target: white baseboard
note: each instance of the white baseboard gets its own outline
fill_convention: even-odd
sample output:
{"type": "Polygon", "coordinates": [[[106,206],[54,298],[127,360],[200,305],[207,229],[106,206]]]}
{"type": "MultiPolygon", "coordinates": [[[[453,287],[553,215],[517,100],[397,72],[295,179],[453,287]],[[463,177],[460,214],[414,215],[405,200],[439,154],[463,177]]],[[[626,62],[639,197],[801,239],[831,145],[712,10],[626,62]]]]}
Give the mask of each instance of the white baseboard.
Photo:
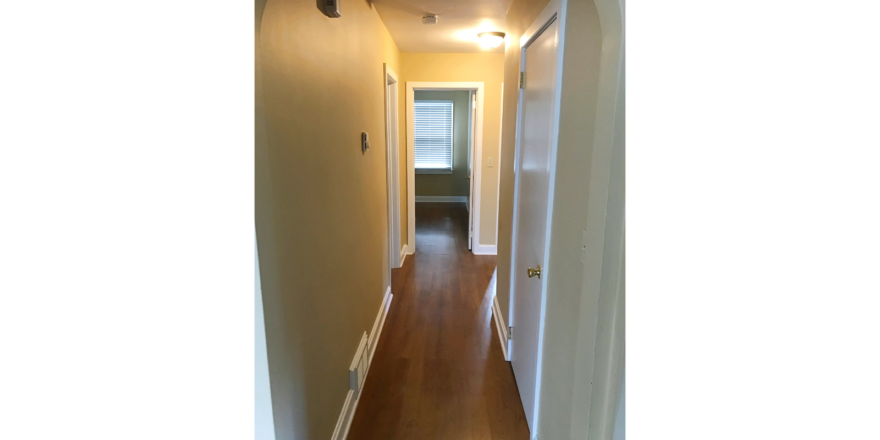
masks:
{"type": "Polygon", "coordinates": [[[508,338],[507,331],[508,327],[505,325],[503,316],[501,312],[499,304],[497,300],[497,295],[493,299],[493,306],[492,310],[500,345],[504,356],[504,359],[509,361],[508,350],[508,338]]]}
{"type": "Polygon", "coordinates": [[[475,244],[473,248],[473,254],[478,255],[497,255],[497,245],[491,245],[475,244]]]}
{"type": "Polygon", "coordinates": [[[332,438],[332,440],[344,440],[346,437],[351,424],[358,400],[353,398],[354,390],[349,390],[346,397],[342,412],[337,422],[332,438]]]}
{"type": "MultiPolygon", "coordinates": [[[[390,286],[386,290],[383,300],[369,336],[367,340],[368,359],[366,372],[364,375],[363,383],[365,387],[371,365],[373,356],[384,326],[385,319],[393,297],[390,286]]],[[[332,440],[344,440],[347,436],[362,393],[358,393],[356,398],[353,390],[349,390],[332,436],[332,440]]]]}
{"type": "Polygon", "coordinates": [[[403,245],[403,246],[400,252],[400,266],[398,267],[403,267],[403,265],[405,261],[406,255],[408,255],[408,249],[407,245],[403,245]]]}
{"type": "Polygon", "coordinates": [[[415,203],[424,202],[447,203],[467,203],[467,196],[415,196],[415,203]]]}
{"type": "Polygon", "coordinates": [[[373,356],[381,334],[390,304],[393,296],[391,292],[391,287],[388,286],[379,311],[375,320],[369,337],[367,343],[367,347],[369,351],[369,356],[368,358],[371,366],[373,356]]]}

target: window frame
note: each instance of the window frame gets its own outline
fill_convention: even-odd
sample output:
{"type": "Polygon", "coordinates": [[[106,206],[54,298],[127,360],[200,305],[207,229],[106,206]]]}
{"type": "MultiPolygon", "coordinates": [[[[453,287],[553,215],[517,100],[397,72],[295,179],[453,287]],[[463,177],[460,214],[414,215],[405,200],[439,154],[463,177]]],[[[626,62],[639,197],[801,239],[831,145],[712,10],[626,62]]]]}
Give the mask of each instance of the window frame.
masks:
{"type": "MultiPolygon", "coordinates": [[[[414,137],[413,152],[414,170],[415,174],[452,174],[454,169],[455,155],[455,140],[454,136],[455,120],[455,105],[454,100],[448,99],[422,99],[413,101],[413,111],[415,116],[415,105],[420,102],[434,102],[449,103],[451,108],[450,129],[450,164],[449,168],[419,168],[415,159],[416,151],[415,139],[414,137]]],[[[415,131],[415,120],[413,120],[413,127],[415,131]]]]}

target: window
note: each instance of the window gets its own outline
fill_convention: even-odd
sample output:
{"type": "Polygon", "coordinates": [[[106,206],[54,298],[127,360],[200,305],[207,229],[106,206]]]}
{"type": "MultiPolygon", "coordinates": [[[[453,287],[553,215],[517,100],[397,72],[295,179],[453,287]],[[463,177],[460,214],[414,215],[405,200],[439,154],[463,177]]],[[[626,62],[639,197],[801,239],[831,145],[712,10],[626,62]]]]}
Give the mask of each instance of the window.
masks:
{"type": "Polygon", "coordinates": [[[452,171],[453,101],[414,101],[414,155],[415,169],[421,173],[448,173],[452,171]]]}

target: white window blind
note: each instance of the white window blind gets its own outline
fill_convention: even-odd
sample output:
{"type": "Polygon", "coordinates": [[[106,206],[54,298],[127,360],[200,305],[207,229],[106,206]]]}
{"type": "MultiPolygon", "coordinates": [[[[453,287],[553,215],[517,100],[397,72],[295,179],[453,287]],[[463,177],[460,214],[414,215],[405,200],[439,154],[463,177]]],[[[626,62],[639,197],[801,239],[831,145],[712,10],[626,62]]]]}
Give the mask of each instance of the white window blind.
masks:
{"type": "Polygon", "coordinates": [[[452,170],[453,101],[414,101],[414,160],[416,169],[452,170]]]}

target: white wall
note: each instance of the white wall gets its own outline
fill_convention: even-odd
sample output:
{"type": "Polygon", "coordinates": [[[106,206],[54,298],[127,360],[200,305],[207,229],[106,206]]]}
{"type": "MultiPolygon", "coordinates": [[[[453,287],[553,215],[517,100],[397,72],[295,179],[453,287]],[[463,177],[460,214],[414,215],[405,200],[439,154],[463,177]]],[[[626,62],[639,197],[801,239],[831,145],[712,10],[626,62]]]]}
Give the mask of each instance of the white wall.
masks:
{"type": "MultiPolygon", "coordinates": [[[[270,386],[265,322],[264,315],[259,257],[255,230],[255,337],[255,440],[275,440],[274,420],[270,386]]],[[[256,0],[255,5],[255,149],[255,154],[260,154],[261,148],[266,145],[267,138],[262,96],[262,84],[260,64],[260,50],[259,45],[260,25],[266,0],[256,0]]]]}
{"type": "Polygon", "coordinates": [[[624,270],[624,161],[623,3],[619,0],[561,0],[560,47],[563,54],[560,68],[559,121],[551,217],[552,227],[547,275],[547,290],[538,432],[538,438],[589,438],[593,440],[612,440],[623,363],[625,306],[624,270]],[[582,250],[582,236],[586,239],[582,250]]]}
{"type": "Polygon", "coordinates": [[[259,266],[259,260],[255,238],[255,348],[255,440],[275,440],[274,422],[272,405],[265,328],[259,266]]]}

